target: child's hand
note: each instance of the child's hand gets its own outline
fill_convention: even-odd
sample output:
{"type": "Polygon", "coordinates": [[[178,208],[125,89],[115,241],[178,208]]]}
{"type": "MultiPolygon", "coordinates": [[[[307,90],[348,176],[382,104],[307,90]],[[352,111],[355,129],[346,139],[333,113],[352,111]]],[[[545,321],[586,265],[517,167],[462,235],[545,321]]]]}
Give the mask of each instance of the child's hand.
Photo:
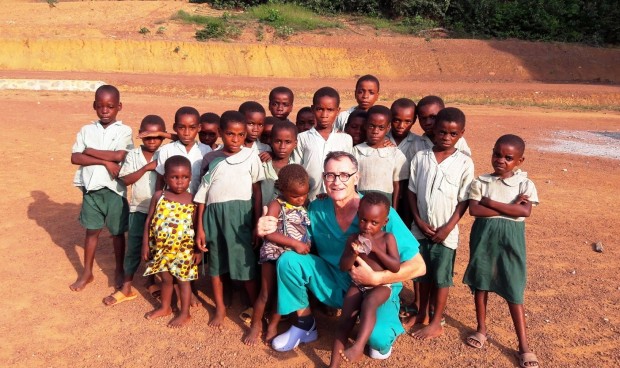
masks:
{"type": "Polygon", "coordinates": [[[158,131],[155,132],[146,131],[139,133],[138,138],[142,139],[145,138],[149,137],[151,138],[155,137],[166,138],[167,136],[168,135],[164,132],[158,131]]]}
{"type": "Polygon", "coordinates": [[[295,244],[292,248],[293,250],[299,254],[300,254],[304,255],[309,253],[310,251],[310,244],[299,241],[297,242],[295,242],[295,244]]]}
{"type": "Polygon", "coordinates": [[[148,242],[143,242],[141,252],[142,258],[145,262],[149,261],[150,257],[150,250],[148,244],[148,242]]]}
{"type": "Polygon", "coordinates": [[[109,162],[109,161],[104,163],[104,165],[109,174],[112,179],[116,179],[117,178],[119,173],[120,173],[121,166],[114,162],[109,162]]]}
{"type": "Polygon", "coordinates": [[[484,196],[480,199],[479,204],[479,205],[486,206],[484,207],[489,207],[489,200],[491,200],[487,197],[484,197],[484,196]]]}
{"type": "Polygon", "coordinates": [[[453,228],[446,226],[441,226],[436,229],[435,234],[434,236],[430,238],[434,243],[440,243],[444,241],[452,230],[453,228]]]}
{"type": "Polygon", "coordinates": [[[425,236],[426,237],[430,239],[435,236],[436,230],[436,229],[425,222],[421,220],[417,220],[413,219],[416,225],[425,236]]]}
{"type": "Polygon", "coordinates": [[[195,238],[195,244],[201,252],[208,252],[208,248],[206,246],[206,235],[203,229],[199,229],[196,231],[195,238]]]}
{"type": "Polygon", "coordinates": [[[258,230],[255,228],[252,232],[252,244],[254,249],[260,247],[262,238],[258,235],[258,230]]]}
{"type": "Polygon", "coordinates": [[[355,255],[359,255],[359,250],[361,246],[357,240],[353,240],[355,241],[351,241],[350,246],[350,247],[352,251],[355,255]]]}
{"type": "Polygon", "coordinates": [[[514,202],[521,205],[526,205],[528,202],[529,204],[529,196],[524,194],[519,194],[514,202]]]}
{"type": "Polygon", "coordinates": [[[386,138],[385,138],[382,144],[382,147],[396,147],[396,146],[390,139],[386,138]]]}
{"type": "Polygon", "coordinates": [[[193,264],[195,264],[196,265],[201,263],[203,259],[203,253],[200,251],[196,251],[195,249],[194,254],[192,260],[193,264]]]}
{"type": "Polygon", "coordinates": [[[316,199],[321,200],[327,199],[328,197],[329,196],[325,193],[320,193],[316,195],[316,199]]]}
{"type": "Polygon", "coordinates": [[[150,162],[144,167],[146,171],[155,171],[157,167],[157,161],[155,160],[150,162]]]}
{"type": "Polygon", "coordinates": [[[263,152],[259,154],[259,159],[260,157],[261,162],[265,162],[273,160],[270,152],[263,152]]]}

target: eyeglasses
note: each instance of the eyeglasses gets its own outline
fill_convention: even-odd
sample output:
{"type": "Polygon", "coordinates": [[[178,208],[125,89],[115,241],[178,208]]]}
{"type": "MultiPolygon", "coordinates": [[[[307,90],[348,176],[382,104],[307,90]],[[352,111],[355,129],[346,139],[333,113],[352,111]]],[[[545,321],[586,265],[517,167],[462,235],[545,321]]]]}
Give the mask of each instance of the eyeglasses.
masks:
{"type": "Polygon", "coordinates": [[[323,174],[323,177],[326,182],[334,182],[337,178],[341,179],[339,180],[344,183],[348,181],[351,177],[357,173],[357,171],[352,173],[347,173],[343,172],[338,174],[329,172],[323,174]]]}

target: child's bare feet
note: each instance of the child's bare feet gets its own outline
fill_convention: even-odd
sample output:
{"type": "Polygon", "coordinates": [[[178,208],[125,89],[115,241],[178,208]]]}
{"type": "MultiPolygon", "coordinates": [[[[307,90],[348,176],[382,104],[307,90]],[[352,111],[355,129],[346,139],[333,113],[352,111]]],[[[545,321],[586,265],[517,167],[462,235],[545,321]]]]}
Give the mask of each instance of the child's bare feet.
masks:
{"type": "Polygon", "coordinates": [[[417,339],[432,339],[441,336],[443,333],[443,326],[439,323],[433,323],[413,333],[412,332],[412,336],[417,339]]]}
{"type": "Polygon", "coordinates": [[[277,325],[272,327],[271,325],[267,328],[264,339],[266,343],[271,344],[272,340],[278,335],[277,326],[277,325]]]}
{"type": "Polygon", "coordinates": [[[215,315],[212,319],[208,324],[211,327],[221,327],[223,321],[226,315],[226,310],[224,306],[220,307],[216,307],[215,315]]]}
{"type": "Polygon", "coordinates": [[[194,293],[192,291],[191,296],[190,303],[190,307],[196,307],[201,305],[201,303],[200,301],[194,293]]]}
{"type": "Polygon", "coordinates": [[[172,313],[172,309],[168,306],[169,307],[165,307],[162,305],[161,307],[150,312],[146,313],[145,318],[149,320],[152,320],[158,318],[164,317],[169,315],[172,313]]]}
{"type": "Polygon", "coordinates": [[[244,339],[244,344],[250,346],[254,346],[256,343],[258,339],[259,335],[261,331],[261,326],[258,324],[251,326],[250,330],[244,339]]]}
{"type": "Polygon", "coordinates": [[[342,358],[345,362],[354,362],[358,360],[362,355],[364,346],[359,347],[355,346],[359,344],[354,344],[354,345],[344,351],[344,352],[340,351],[340,354],[342,358]]]}
{"type": "Polygon", "coordinates": [[[86,286],[86,285],[90,283],[94,280],[94,276],[92,274],[90,275],[81,275],[74,283],[69,286],[72,291],[79,291],[83,290],[86,286]]]}
{"type": "Polygon", "coordinates": [[[418,314],[409,317],[404,320],[403,324],[404,330],[408,331],[417,325],[422,325],[430,323],[428,317],[424,314],[418,314]]]}
{"type": "Polygon", "coordinates": [[[176,318],[172,319],[168,324],[168,327],[173,328],[178,328],[182,327],[191,321],[191,316],[188,314],[179,314],[176,318]]]}

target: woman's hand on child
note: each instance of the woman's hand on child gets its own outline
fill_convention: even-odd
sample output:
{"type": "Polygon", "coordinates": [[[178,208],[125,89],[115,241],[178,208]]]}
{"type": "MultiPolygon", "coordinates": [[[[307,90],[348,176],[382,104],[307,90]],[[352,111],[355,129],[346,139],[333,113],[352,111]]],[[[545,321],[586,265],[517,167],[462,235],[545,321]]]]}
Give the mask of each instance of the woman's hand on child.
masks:
{"type": "Polygon", "coordinates": [[[361,257],[357,257],[354,265],[349,272],[351,277],[353,281],[360,285],[376,286],[381,284],[380,275],[373,270],[361,257]]]}

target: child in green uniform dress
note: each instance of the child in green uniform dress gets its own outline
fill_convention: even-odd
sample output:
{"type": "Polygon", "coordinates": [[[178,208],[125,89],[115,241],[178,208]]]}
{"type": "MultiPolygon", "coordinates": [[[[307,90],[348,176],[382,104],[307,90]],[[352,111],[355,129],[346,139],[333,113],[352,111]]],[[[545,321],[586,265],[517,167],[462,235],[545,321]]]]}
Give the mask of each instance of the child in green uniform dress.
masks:
{"type": "Polygon", "coordinates": [[[538,204],[537,191],[532,181],[528,179],[526,173],[516,169],[524,160],[525,143],[520,137],[510,134],[499,137],[493,149],[492,160],[493,173],[480,176],[472,182],[469,198],[469,213],[476,217],[470,236],[470,260],[464,276],[464,283],[470,286],[475,294],[476,313],[478,324],[476,332],[467,338],[466,343],[475,348],[482,348],[487,340],[486,308],[489,291],[495,292],[507,301],[519,342],[519,358],[521,367],[538,367],[537,357],[530,352],[527,340],[523,300],[526,278],[525,237],[524,217],[530,217],[532,206],[538,204]]]}
{"type": "Polygon", "coordinates": [[[181,327],[190,321],[191,280],[196,280],[198,276],[196,264],[201,260],[202,254],[195,248],[194,239],[194,230],[195,206],[192,202],[192,196],[188,191],[192,175],[190,159],[177,155],[167,159],[164,166],[165,171],[164,178],[166,189],[156,192],[151,200],[143,237],[142,254],[144,261],[149,261],[144,276],[160,273],[162,277],[161,306],[145,315],[148,320],[167,316],[172,313],[171,302],[174,278],[178,284],[180,290],[181,308],[180,314],[169,323],[168,327],[181,327]]]}

